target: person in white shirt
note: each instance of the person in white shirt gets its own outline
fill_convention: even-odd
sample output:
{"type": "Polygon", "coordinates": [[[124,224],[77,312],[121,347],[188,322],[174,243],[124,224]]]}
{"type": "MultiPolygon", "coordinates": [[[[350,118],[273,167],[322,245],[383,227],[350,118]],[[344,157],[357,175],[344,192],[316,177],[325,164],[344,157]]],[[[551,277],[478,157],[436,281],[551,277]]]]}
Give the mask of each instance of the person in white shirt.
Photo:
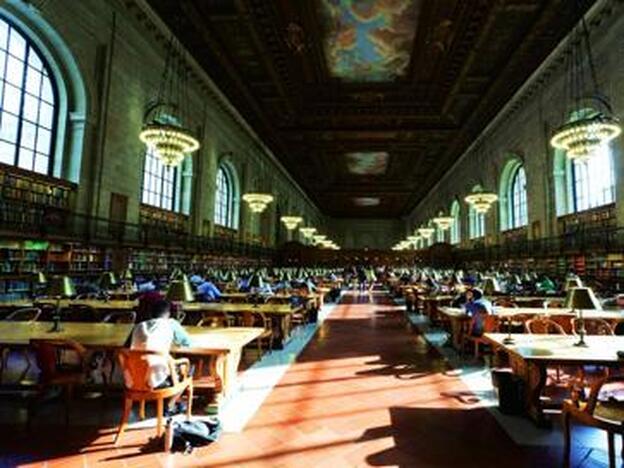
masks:
{"type": "MultiPolygon", "coordinates": [[[[178,346],[190,346],[191,342],[190,337],[178,321],[170,317],[170,302],[162,300],[152,304],[151,319],[136,324],[131,334],[130,349],[147,350],[168,353],[173,345],[178,346]]],[[[162,388],[173,385],[167,360],[160,356],[149,356],[150,373],[147,384],[152,388],[162,388]]]]}

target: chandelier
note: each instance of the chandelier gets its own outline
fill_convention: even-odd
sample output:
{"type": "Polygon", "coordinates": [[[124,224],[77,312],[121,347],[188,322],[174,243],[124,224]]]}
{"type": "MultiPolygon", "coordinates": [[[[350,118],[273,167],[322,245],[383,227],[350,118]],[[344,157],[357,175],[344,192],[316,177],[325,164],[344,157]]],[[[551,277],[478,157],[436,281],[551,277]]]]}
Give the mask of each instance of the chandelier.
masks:
{"type": "Polygon", "coordinates": [[[435,231],[433,228],[422,227],[424,228],[422,228],[417,229],[417,231],[421,237],[428,240],[432,237],[435,231]]]}
{"type": "Polygon", "coordinates": [[[451,216],[445,216],[441,213],[440,212],[439,216],[433,218],[433,221],[439,229],[443,231],[447,230],[452,226],[454,222],[454,218],[451,216]]]}
{"type": "Polygon", "coordinates": [[[294,230],[303,220],[303,218],[298,216],[282,216],[281,219],[287,230],[290,231],[294,230]]]}
{"type": "Polygon", "coordinates": [[[551,139],[551,145],[555,148],[564,150],[569,158],[575,160],[586,160],[595,154],[596,150],[605,144],[618,137],[621,133],[621,128],[618,119],[599,112],[589,117],[582,117],[565,124],[557,129],[551,139]]]}
{"type": "Polygon", "coordinates": [[[479,190],[472,193],[465,197],[465,201],[479,214],[484,214],[488,212],[492,205],[494,203],[498,200],[498,196],[494,193],[490,192],[486,192],[479,190]]]}
{"type": "Polygon", "coordinates": [[[299,229],[300,232],[304,237],[309,239],[310,238],[317,232],[317,229],[313,227],[304,227],[299,229]]]}
{"type": "Polygon", "coordinates": [[[273,196],[269,194],[259,193],[247,193],[242,196],[242,200],[246,202],[253,213],[260,213],[264,211],[268,205],[274,200],[273,196]]]}
{"type": "Polygon", "coordinates": [[[320,244],[327,239],[327,236],[325,235],[313,235],[313,237],[312,237],[315,244],[320,244]]]}
{"type": "Polygon", "coordinates": [[[591,158],[596,153],[598,149],[619,136],[622,130],[619,120],[614,116],[608,98],[600,92],[592,55],[589,32],[584,14],[582,16],[576,34],[572,39],[569,52],[566,57],[566,90],[565,103],[571,103],[570,108],[565,108],[564,123],[554,130],[550,143],[555,148],[565,151],[568,158],[580,161],[585,161],[591,158]],[[571,112],[572,120],[568,120],[571,112]]]}
{"type": "Polygon", "coordinates": [[[178,166],[186,156],[198,150],[200,146],[199,141],[188,128],[188,112],[189,106],[187,82],[187,69],[184,58],[184,53],[181,47],[177,47],[173,36],[168,47],[164,70],[157,94],[149,102],[144,114],[142,130],[139,135],[140,140],[160,159],[165,166],[172,167],[178,166]]]}

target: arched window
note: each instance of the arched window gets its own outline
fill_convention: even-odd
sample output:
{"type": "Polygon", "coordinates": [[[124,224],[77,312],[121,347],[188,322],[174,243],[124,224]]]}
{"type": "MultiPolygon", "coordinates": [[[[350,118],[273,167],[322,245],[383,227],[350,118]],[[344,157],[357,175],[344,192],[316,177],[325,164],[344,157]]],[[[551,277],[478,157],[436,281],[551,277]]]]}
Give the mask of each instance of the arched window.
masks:
{"type": "Polygon", "coordinates": [[[528,225],[527,202],[526,179],[526,174],[523,166],[518,166],[515,171],[512,177],[508,197],[508,224],[510,229],[515,229],[528,225]]]}
{"type": "Polygon", "coordinates": [[[436,226],[435,228],[436,236],[436,242],[441,243],[445,242],[445,231],[436,226]]]}
{"type": "Polygon", "coordinates": [[[160,208],[165,210],[176,211],[179,182],[178,174],[179,170],[178,167],[173,168],[164,165],[160,158],[157,157],[151,149],[147,149],[145,156],[142,192],[142,203],[160,208]]]}
{"type": "Polygon", "coordinates": [[[57,97],[57,89],[48,65],[43,57],[31,41],[10,23],[0,16],[0,162],[47,175],[53,174],[53,155],[58,114],[57,97]]]}
{"type": "Polygon", "coordinates": [[[226,164],[220,164],[217,172],[216,185],[214,215],[214,220],[215,224],[232,229],[236,229],[238,225],[237,200],[237,186],[235,177],[231,168],[226,164]]]}
{"type": "Polygon", "coordinates": [[[469,235],[470,239],[476,239],[481,238],[485,236],[485,215],[481,213],[477,213],[471,206],[469,209],[469,235]]]}
{"type": "Polygon", "coordinates": [[[586,210],[615,202],[615,177],[611,150],[608,145],[604,145],[591,158],[584,162],[578,161],[570,161],[572,180],[571,186],[573,203],[572,206],[574,212],[586,210]]]}
{"type": "MultiPolygon", "coordinates": [[[[580,161],[569,159],[564,151],[556,151],[554,158],[554,175],[557,216],[562,216],[610,204],[615,202],[615,188],[614,145],[608,144],[601,147],[587,161],[580,161]]],[[[592,113],[592,109],[587,109],[581,114],[588,115],[592,113]]]]}
{"type": "Polygon", "coordinates": [[[450,244],[459,244],[461,240],[461,227],[460,208],[460,203],[456,200],[451,204],[450,214],[454,220],[452,225],[450,229],[450,244]]]}

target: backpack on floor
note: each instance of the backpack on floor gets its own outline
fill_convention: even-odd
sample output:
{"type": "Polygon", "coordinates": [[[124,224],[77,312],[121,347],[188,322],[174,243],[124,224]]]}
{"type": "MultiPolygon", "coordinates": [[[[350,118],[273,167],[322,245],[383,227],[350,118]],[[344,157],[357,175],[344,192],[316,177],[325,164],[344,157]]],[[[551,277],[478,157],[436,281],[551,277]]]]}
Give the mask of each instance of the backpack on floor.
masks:
{"type": "Polygon", "coordinates": [[[170,419],[167,425],[167,434],[165,438],[166,449],[175,452],[179,452],[190,453],[196,447],[206,446],[218,439],[222,431],[221,425],[218,419],[212,418],[207,420],[202,420],[175,422],[170,419]]]}

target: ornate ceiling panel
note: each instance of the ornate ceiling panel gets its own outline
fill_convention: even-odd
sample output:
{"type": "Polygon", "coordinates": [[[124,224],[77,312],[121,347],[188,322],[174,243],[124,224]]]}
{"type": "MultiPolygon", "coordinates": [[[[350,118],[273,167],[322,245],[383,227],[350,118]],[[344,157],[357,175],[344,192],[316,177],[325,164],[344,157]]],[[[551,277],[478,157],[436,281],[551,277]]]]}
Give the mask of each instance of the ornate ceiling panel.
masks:
{"type": "Polygon", "coordinates": [[[326,214],[333,216],[394,217],[406,214],[427,192],[572,27],[580,16],[573,1],[565,0],[148,0],[298,181],[326,214]],[[369,203],[354,203],[358,198],[369,203]]]}

